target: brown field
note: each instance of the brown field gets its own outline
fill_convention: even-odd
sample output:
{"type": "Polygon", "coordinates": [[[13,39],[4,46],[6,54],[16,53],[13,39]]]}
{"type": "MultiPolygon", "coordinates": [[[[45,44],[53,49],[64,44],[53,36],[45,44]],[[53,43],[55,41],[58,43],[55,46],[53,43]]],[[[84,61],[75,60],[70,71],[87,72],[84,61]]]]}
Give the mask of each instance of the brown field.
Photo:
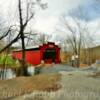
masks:
{"type": "Polygon", "coordinates": [[[3,80],[5,81],[0,80],[0,98],[8,98],[18,96],[25,94],[30,93],[34,91],[49,91],[47,92],[51,91],[55,91],[59,89],[60,88],[60,84],[57,82],[60,80],[60,76],[62,75],[58,74],[41,74],[43,75],[38,75],[30,77],[19,77],[14,79],[8,80],[3,80]]]}

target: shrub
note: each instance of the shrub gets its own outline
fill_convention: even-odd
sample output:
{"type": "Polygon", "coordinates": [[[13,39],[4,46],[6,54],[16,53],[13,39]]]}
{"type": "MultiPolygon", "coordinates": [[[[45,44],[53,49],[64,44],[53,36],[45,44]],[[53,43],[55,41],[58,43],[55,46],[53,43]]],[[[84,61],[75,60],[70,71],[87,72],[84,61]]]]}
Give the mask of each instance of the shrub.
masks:
{"type": "Polygon", "coordinates": [[[15,67],[16,65],[16,61],[9,55],[3,54],[1,55],[0,56],[0,64],[2,67],[6,67],[4,66],[9,67],[15,67]]]}

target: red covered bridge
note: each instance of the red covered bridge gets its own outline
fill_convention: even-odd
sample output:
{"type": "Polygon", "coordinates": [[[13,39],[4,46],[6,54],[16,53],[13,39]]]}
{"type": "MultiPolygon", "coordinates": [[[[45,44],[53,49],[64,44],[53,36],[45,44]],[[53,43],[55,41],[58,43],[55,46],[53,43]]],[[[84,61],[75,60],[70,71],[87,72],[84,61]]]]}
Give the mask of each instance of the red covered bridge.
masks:
{"type": "MultiPolygon", "coordinates": [[[[60,63],[60,49],[57,44],[56,46],[55,43],[49,42],[46,44],[42,44],[44,45],[37,47],[39,48],[29,48],[25,50],[26,59],[26,63],[32,64],[33,65],[37,65],[41,63],[41,61],[44,61],[45,63],[49,63],[49,64],[53,62],[57,64],[58,63],[60,63]]],[[[13,51],[12,55],[14,59],[16,59],[21,60],[22,58],[22,50],[15,50],[17,51],[13,51]]]]}

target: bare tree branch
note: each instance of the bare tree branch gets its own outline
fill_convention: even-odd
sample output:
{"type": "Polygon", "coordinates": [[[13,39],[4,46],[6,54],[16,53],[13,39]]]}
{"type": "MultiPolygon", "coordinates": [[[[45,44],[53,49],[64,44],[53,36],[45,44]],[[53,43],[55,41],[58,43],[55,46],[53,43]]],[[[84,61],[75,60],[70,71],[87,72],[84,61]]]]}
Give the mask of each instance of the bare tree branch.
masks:
{"type": "Polygon", "coordinates": [[[14,43],[18,41],[19,38],[20,40],[20,34],[19,34],[15,37],[17,38],[15,38],[7,45],[2,49],[1,48],[0,53],[7,49],[8,48],[14,43]]]}
{"type": "Polygon", "coordinates": [[[0,41],[1,40],[7,36],[11,30],[9,29],[4,35],[0,37],[0,41]]]}

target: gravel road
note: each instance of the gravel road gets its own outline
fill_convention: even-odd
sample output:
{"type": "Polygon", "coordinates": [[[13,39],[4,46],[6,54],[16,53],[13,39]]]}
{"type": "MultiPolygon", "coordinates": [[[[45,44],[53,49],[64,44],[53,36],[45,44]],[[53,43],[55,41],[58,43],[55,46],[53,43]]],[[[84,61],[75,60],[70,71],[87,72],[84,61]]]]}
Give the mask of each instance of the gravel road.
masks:
{"type": "Polygon", "coordinates": [[[55,92],[39,92],[39,91],[29,94],[23,96],[16,99],[13,100],[100,100],[100,77],[97,78],[91,77],[88,76],[91,75],[95,72],[100,70],[96,70],[99,68],[96,68],[92,67],[94,68],[81,69],[73,68],[69,66],[61,65],[56,65],[55,67],[51,68],[47,68],[42,70],[42,73],[52,73],[56,72],[61,74],[62,76],[60,82],[60,83],[62,86],[63,87],[59,90],[55,92]]]}

